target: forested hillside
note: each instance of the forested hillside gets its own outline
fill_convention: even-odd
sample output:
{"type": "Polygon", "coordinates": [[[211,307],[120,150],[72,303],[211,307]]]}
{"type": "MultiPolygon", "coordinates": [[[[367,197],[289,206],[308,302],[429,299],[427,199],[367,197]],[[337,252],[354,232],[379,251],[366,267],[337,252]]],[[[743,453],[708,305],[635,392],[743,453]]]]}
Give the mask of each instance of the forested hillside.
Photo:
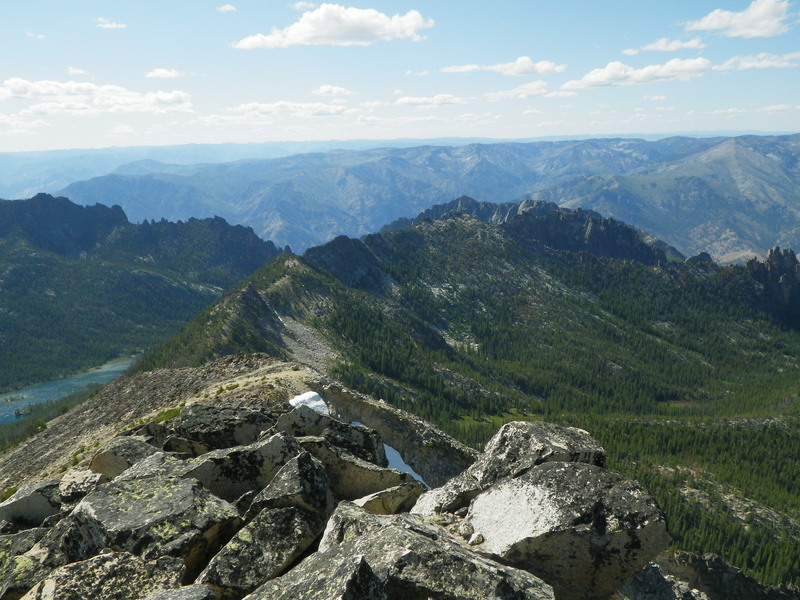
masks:
{"type": "MultiPolygon", "coordinates": [[[[339,358],[320,365],[348,385],[426,417],[465,442],[479,447],[505,420],[542,419],[585,427],[601,440],[615,461],[612,467],[643,480],[667,511],[675,547],[698,552],[716,552],[765,583],[800,584],[800,498],[795,484],[800,478],[800,397],[798,391],[800,337],[774,288],[757,279],[762,270],[780,279],[781,256],[790,263],[794,253],[773,253],[768,262],[724,268],[701,258],[683,263],[675,251],[614,220],[586,212],[558,210],[518,214],[497,224],[458,214],[419,220],[412,227],[355,239],[341,237],[302,256],[279,256],[202,314],[171,341],[146,356],[140,368],[194,363],[239,350],[298,356],[301,346],[325,346],[339,358]]],[[[306,357],[322,356],[307,348],[306,357]]]]}
{"type": "Polygon", "coordinates": [[[240,226],[231,226],[220,219],[193,220],[183,223],[160,222],[131,225],[120,207],[82,207],[63,199],[42,194],[26,201],[0,201],[0,389],[11,389],[95,366],[119,355],[137,353],[168,337],[225,290],[279,253],[275,246],[256,237],[253,231],[240,226]]]}

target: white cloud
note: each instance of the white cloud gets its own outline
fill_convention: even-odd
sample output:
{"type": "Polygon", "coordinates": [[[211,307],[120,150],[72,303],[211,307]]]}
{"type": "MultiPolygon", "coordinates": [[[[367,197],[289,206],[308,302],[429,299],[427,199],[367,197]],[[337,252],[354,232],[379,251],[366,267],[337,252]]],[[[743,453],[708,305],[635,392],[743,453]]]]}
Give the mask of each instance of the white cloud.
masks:
{"type": "Polygon", "coordinates": [[[624,86],[663,81],[685,81],[697,78],[706,73],[711,67],[710,61],[705,58],[681,59],[675,58],[663,64],[651,65],[638,69],[617,61],[609,63],[605,67],[593,70],[585,75],[579,80],[568,81],[561,87],[565,89],[581,89],[606,86],[624,86]]]}
{"type": "Polygon", "coordinates": [[[492,65],[481,65],[471,64],[450,66],[442,68],[441,71],[447,73],[467,73],[481,71],[491,71],[511,76],[519,76],[541,74],[549,74],[562,72],[566,69],[566,65],[559,65],[553,62],[544,60],[535,62],[528,56],[521,56],[514,61],[507,63],[503,63],[492,65]]]}
{"type": "Polygon", "coordinates": [[[464,104],[466,100],[456,96],[448,94],[439,94],[432,97],[402,97],[396,100],[396,105],[408,105],[426,108],[427,107],[433,107],[447,105],[464,104]]]}
{"type": "Polygon", "coordinates": [[[225,13],[230,12],[235,12],[238,10],[237,9],[234,5],[230,4],[226,4],[221,6],[220,6],[215,9],[219,12],[225,13]]]}
{"type": "Polygon", "coordinates": [[[307,1],[298,1],[293,4],[293,9],[300,11],[304,11],[312,9],[316,7],[315,3],[307,1]]]}
{"type": "Polygon", "coordinates": [[[432,19],[424,19],[418,11],[412,10],[403,15],[389,16],[374,9],[363,9],[326,3],[313,10],[303,13],[297,22],[283,29],[273,28],[269,35],[258,34],[244,38],[233,44],[237,49],[284,48],[300,45],[367,46],[379,41],[387,41],[395,39],[406,39],[417,41],[424,39],[417,30],[433,27],[434,23],[432,19]]]}
{"type": "Polygon", "coordinates": [[[523,99],[533,97],[567,97],[574,96],[575,92],[557,91],[554,92],[548,91],[548,87],[546,82],[540,80],[536,80],[519,86],[513,89],[487,93],[483,95],[487,101],[494,102],[512,99],[523,99]]]}
{"type": "Polygon", "coordinates": [[[127,25],[115,22],[113,22],[106,18],[103,17],[95,19],[98,28],[107,29],[123,29],[127,27],[127,25]]]}
{"type": "Polygon", "coordinates": [[[367,101],[359,104],[359,106],[363,108],[370,109],[376,108],[388,105],[388,103],[383,101],[367,101]]]}
{"type": "Polygon", "coordinates": [[[633,56],[638,55],[640,51],[637,49],[633,48],[623,49],[622,54],[623,54],[627,56],[633,56]]]}
{"type": "Polygon", "coordinates": [[[707,47],[700,38],[694,38],[688,41],[674,40],[664,37],[642,47],[642,51],[652,51],[673,52],[685,49],[701,49],[707,47]]]}
{"type": "Polygon", "coordinates": [[[322,96],[330,96],[330,97],[351,95],[355,92],[339,86],[327,85],[322,85],[312,91],[312,94],[322,96]]]}
{"type": "Polygon", "coordinates": [[[687,23],[685,27],[686,31],[721,31],[727,37],[743,37],[747,38],[766,37],[773,37],[788,32],[788,27],[784,22],[787,18],[790,4],[788,0],[754,0],[744,11],[738,12],[716,9],[701,19],[687,23]]]}
{"type": "Polygon", "coordinates": [[[33,132],[33,130],[47,126],[48,124],[44,119],[29,119],[16,114],[6,114],[0,113],[0,134],[4,135],[11,134],[28,134],[33,132]]]}
{"type": "Polygon", "coordinates": [[[704,114],[711,116],[718,116],[728,118],[734,118],[746,113],[747,111],[743,109],[739,108],[729,108],[727,109],[723,109],[711,111],[708,111],[704,114]]]}
{"type": "Polygon", "coordinates": [[[641,99],[649,101],[663,101],[667,99],[667,97],[662,95],[646,95],[641,99]]]}
{"type": "Polygon", "coordinates": [[[178,78],[182,77],[182,73],[174,69],[157,68],[145,73],[145,78],[170,79],[178,78]]]}
{"type": "Polygon", "coordinates": [[[768,113],[769,114],[780,113],[795,110],[800,110],[800,106],[793,106],[785,104],[765,106],[758,109],[757,108],[758,112],[768,113]]]}
{"type": "Polygon", "coordinates": [[[211,123],[258,123],[271,122],[278,118],[285,117],[295,119],[300,118],[325,117],[340,116],[349,110],[345,106],[315,102],[311,103],[304,103],[285,101],[280,101],[272,103],[249,103],[227,109],[227,115],[211,115],[200,120],[211,123]]]}
{"type": "Polygon", "coordinates": [[[84,70],[79,68],[69,67],[67,71],[68,75],[72,76],[87,75],[89,74],[84,70]]]}
{"type": "Polygon", "coordinates": [[[31,81],[18,78],[12,78],[4,81],[0,89],[0,100],[13,98],[29,100],[33,103],[21,111],[19,115],[72,114],[94,115],[104,113],[120,113],[141,112],[159,114],[179,112],[192,112],[190,97],[187,93],[180,91],[156,91],[140,93],[115,85],[98,85],[88,82],[61,82],[45,80],[31,81]]]}
{"type": "Polygon", "coordinates": [[[784,68],[797,67],[800,60],[800,52],[796,52],[782,55],[777,55],[765,53],[749,56],[737,56],[727,60],[722,64],[714,67],[715,70],[744,70],[774,68],[784,68]]]}
{"type": "Polygon", "coordinates": [[[46,36],[44,34],[40,34],[27,31],[26,30],[25,34],[27,37],[40,40],[45,39],[46,36]]]}

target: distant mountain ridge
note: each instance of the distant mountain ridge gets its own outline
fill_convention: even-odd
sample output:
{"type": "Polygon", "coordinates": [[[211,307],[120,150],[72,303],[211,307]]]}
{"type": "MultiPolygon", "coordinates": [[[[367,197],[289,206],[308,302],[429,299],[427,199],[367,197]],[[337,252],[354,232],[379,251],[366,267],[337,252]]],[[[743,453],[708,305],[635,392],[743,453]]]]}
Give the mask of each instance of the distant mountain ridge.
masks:
{"type": "Polygon", "coordinates": [[[29,200],[0,201],[0,389],[18,387],[95,366],[122,354],[139,352],[172,333],[217,296],[279,253],[275,246],[258,238],[249,228],[229,225],[219,218],[173,223],[165,221],[130,224],[120,206],[79,206],[64,198],[41,194],[29,200]]]}
{"type": "Polygon", "coordinates": [[[226,164],[179,166],[142,162],[118,168],[116,173],[72,184],[60,192],[82,204],[120,204],[133,220],[221,216],[230,222],[250,225],[259,236],[301,251],[339,235],[362,236],[400,218],[411,218],[430,207],[466,195],[486,202],[501,203],[529,198],[598,212],[631,224],[691,255],[706,251],[722,262],[742,261],[754,255],[763,256],[772,246],[800,247],[800,135],[702,138],[673,137],[655,141],[636,139],[594,139],[547,142],[478,144],[332,151],[269,159],[244,160],[226,164]]]}

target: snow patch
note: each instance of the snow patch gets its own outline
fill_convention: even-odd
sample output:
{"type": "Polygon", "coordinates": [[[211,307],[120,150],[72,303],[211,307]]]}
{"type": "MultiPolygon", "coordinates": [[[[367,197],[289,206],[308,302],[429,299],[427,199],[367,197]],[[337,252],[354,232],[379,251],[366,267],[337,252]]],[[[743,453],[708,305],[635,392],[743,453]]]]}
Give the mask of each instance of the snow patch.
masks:
{"type": "Polygon", "coordinates": [[[329,415],[329,410],[327,405],[317,392],[309,391],[294,397],[289,402],[293,407],[302,406],[300,405],[306,406],[322,414],[329,415]]]}
{"type": "MultiPolygon", "coordinates": [[[[398,471],[410,474],[413,478],[427,487],[429,487],[420,475],[413,470],[403,459],[399,452],[392,447],[384,443],[384,450],[388,463],[388,467],[398,471]]],[[[365,426],[362,422],[354,421],[350,424],[358,426],[365,426]]]]}

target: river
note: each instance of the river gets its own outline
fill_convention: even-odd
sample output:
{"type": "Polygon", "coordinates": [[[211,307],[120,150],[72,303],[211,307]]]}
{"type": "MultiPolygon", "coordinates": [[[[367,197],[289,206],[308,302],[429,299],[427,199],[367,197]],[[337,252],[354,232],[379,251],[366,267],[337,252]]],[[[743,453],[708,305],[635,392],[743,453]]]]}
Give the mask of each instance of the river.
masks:
{"type": "Polygon", "coordinates": [[[84,390],[92,384],[104,384],[113,380],[130,366],[139,357],[126,357],[113,360],[99,367],[71,376],[31,386],[0,395],[0,425],[12,422],[17,419],[16,411],[24,411],[28,407],[38,403],[56,401],[74,392],[84,390]]]}

